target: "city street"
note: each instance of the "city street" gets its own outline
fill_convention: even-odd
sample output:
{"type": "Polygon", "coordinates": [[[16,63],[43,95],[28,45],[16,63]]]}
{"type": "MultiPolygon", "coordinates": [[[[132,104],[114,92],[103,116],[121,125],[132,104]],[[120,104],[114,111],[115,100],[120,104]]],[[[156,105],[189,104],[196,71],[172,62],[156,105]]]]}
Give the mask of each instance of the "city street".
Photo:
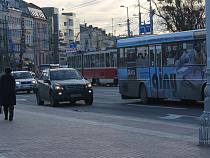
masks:
{"type": "Polygon", "coordinates": [[[72,158],[97,158],[101,157],[114,158],[166,157],[168,158],[181,157],[185,158],[206,157],[210,154],[209,148],[198,146],[199,126],[198,119],[203,112],[203,102],[185,104],[177,100],[173,101],[162,101],[157,104],[145,105],[141,103],[139,99],[126,100],[122,100],[118,91],[118,87],[102,87],[94,86],[94,100],[93,105],[89,106],[85,105],[84,101],[79,101],[74,104],[66,103],[60,103],[60,107],[51,107],[48,101],[40,107],[36,103],[36,98],[34,93],[18,93],[14,119],[12,122],[4,121],[4,115],[0,114],[0,158],[17,158],[28,157],[32,158],[43,157],[55,158],[59,157],[72,158]]]}

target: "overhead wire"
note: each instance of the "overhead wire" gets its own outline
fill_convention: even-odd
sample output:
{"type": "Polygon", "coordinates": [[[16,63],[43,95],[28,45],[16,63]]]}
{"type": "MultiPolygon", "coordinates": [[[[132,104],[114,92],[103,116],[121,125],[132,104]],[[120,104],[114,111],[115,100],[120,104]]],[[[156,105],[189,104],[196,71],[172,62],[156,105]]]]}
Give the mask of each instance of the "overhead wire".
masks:
{"type": "Polygon", "coordinates": [[[92,5],[106,1],[107,0],[99,0],[101,1],[92,0],[92,1],[81,4],[77,6],[75,6],[71,7],[63,10],[67,11],[65,10],[69,11],[67,10],[73,10],[78,9],[92,5]],[[95,2],[94,3],[94,1],[95,1],[95,2]]]}

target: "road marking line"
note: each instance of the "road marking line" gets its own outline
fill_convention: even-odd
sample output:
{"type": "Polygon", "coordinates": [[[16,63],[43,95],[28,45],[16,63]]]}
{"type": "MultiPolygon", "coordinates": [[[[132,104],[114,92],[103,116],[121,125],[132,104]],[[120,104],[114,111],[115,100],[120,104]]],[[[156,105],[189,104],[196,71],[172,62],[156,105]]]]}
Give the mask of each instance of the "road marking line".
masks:
{"type": "Polygon", "coordinates": [[[177,119],[182,117],[186,117],[198,119],[200,117],[186,115],[182,115],[172,114],[166,114],[167,116],[162,117],[158,116],[158,118],[165,119],[177,119]]]}
{"type": "Polygon", "coordinates": [[[16,101],[28,101],[25,99],[16,99],[16,101]]]}
{"type": "Polygon", "coordinates": [[[182,110],[186,110],[186,108],[180,108],[172,107],[160,106],[156,106],[146,105],[132,104],[126,104],[128,105],[142,107],[155,108],[171,109],[182,110]]]}

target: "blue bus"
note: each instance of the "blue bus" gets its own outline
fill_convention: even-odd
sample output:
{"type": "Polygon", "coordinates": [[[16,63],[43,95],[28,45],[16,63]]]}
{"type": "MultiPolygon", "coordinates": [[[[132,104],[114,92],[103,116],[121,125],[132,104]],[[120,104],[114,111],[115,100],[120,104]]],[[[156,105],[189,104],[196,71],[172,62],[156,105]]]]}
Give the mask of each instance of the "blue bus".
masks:
{"type": "Polygon", "coordinates": [[[119,91],[121,95],[122,99],[137,98],[141,99],[142,103],[147,104],[157,99],[179,99],[182,101],[187,101],[192,100],[196,101],[200,100],[204,100],[204,90],[207,80],[205,75],[207,63],[206,36],[206,29],[201,29],[199,30],[195,30],[164,34],[156,35],[147,35],[131,38],[117,40],[117,56],[119,91]]]}

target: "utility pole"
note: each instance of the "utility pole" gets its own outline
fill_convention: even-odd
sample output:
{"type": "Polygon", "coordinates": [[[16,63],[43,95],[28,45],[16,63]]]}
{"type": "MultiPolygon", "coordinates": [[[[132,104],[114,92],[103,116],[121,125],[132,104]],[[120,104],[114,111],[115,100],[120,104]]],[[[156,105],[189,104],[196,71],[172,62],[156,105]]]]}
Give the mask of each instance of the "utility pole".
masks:
{"type": "Polygon", "coordinates": [[[204,110],[202,115],[200,116],[199,120],[201,127],[200,125],[199,132],[199,145],[206,146],[210,146],[210,0],[205,0],[206,14],[206,38],[207,56],[207,73],[206,71],[207,79],[207,83],[205,89],[205,95],[206,97],[204,103],[204,110]]]}
{"type": "Polygon", "coordinates": [[[153,16],[152,13],[153,15],[152,10],[151,0],[150,1],[150,20],[151,30],[151,34],[153,34],[153,16]]]}
{"type": "Polygon", "coordinates": [[[126,7],[123,5],[119,6],[122,7],[128,8],[127,9],[127,22],[128,34],[128,38],[130,38],[130,25],[129,18],[128,7],[126,7]]]}
{"type": "Polygon", "coordinates": [[[112,38],[113,36],[113,17],[112,19],[112,38]]]}
{"type": "Polygon", "coordinates": [[[138,0],[139,13],[139,35],[141,35],[141,29],[140,31],[141,23],[141,18],[140,5],[140,0],[138,0]]]}
{"type": "Polygon", "coordinates": [[[127,8],[127,19],[128,31],[128,38],[130,38],[130,24],[129,19],[128,6],[127,8]]]}
{"type": "Polygon", "coordinates": [[[3,25],[4,31],[4,48],[5,52],[4,50],[5,54],[4,52],[5,56],[6,62],[6,67],[10,67],[9,55],[8,46],[8,26],[7,28],[8,24],[6,17],[5,18],[5,22],[3,23],[4,27],[3,25]]]}

